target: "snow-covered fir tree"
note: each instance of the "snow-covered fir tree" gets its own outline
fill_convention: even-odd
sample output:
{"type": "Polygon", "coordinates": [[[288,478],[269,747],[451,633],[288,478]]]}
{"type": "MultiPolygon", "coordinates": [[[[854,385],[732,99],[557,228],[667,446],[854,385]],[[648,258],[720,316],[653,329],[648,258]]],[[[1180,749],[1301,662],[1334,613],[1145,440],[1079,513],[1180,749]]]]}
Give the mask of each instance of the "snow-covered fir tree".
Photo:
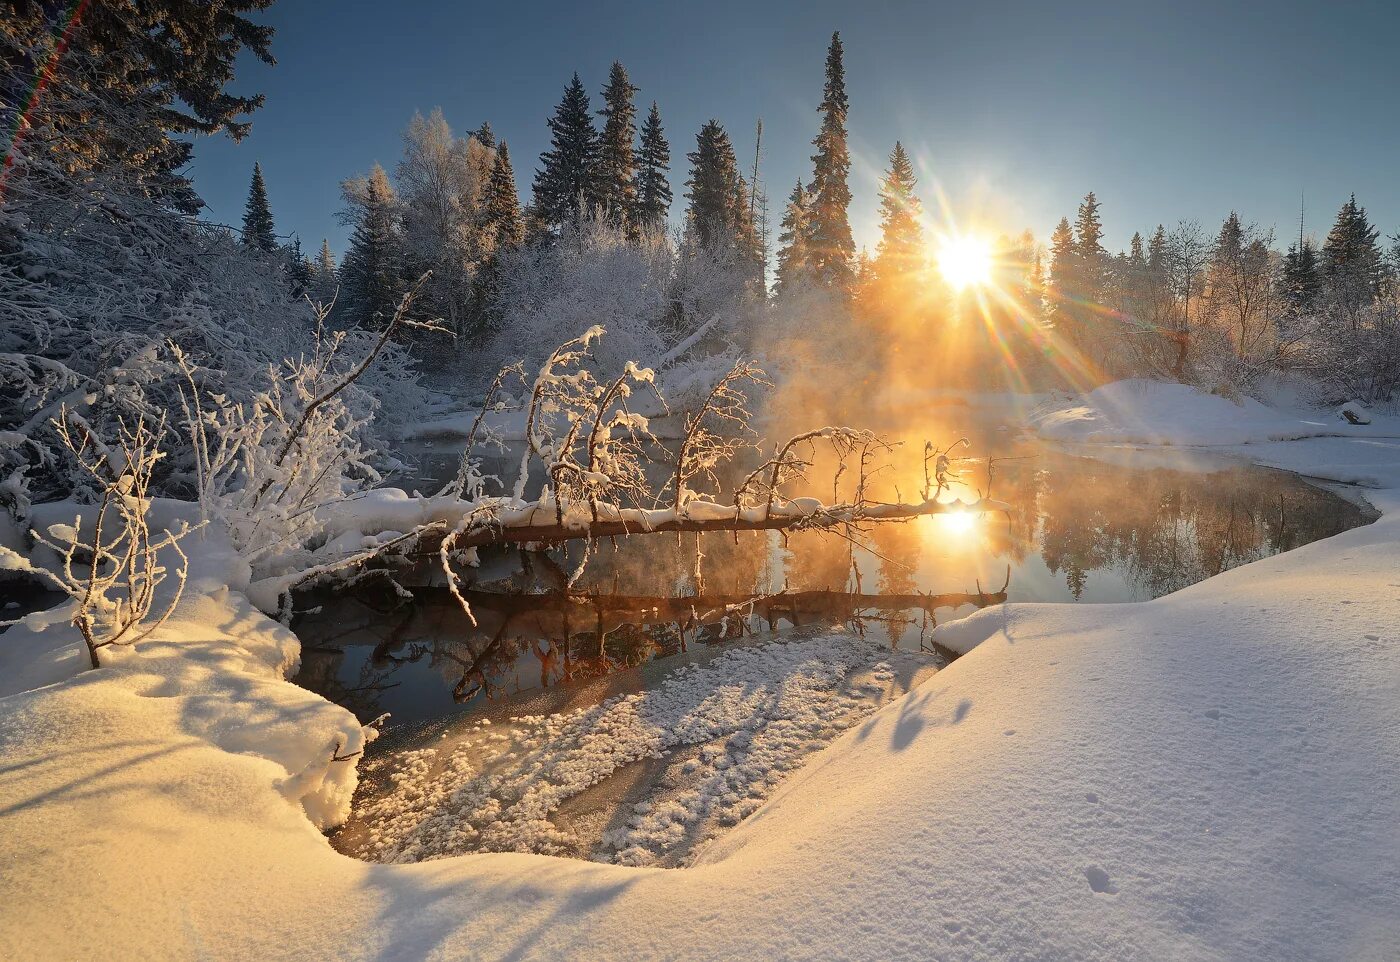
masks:
{"type": "Polygon", "coordinates": [[[517,249],[524,241],[525,226],[507,142],[501,141],[496,150],[491,175],[488,181],[482,203],[484,222],[491,235],[491,248],[497,252],[517,249]]]}
{"type": "Polygon", "coordinates": [[[665,137],[657,105],[653,102],[641,130],[637,162],[635,205],[630,221],[642,229],[657,229],[666,223],[673,197],[668,177],[670,161],[670,147],[665,137]]]}
{"type": "Polygon", "coordinates": [[[222,0],[216,4],[188,0],[165,0],[139,4],[84,3],[76,16],[62,17],[66,3],[13,3],[0,18],[0,36],[6,49],[0,56],[0,100],[11,106],[27,102],[43,64],[59,64],[63,67],[44,76],[43,96],[34,99],[25,115],[24,132],[9,145],[11,157],[50,164],[65,177],[118,176],[129,191],[137,192],[170,209],[193,215],[203,207],[187,176],[193,149],[192,135],[224,133],[238,141],[250,130],[249,115],[263,103],[262,95],[235,95],[227,89],[238,57],[244,52],[268,65],[274,63],[270,48],[273,29],[246,16],[269,6],[271,0],[222,0]]]}
{"type": "Polygon", "coordinates": [[[278,248],[274,224],[263,175],[259,163],[255,163],[243,217],[242,239],[245,244],[261,251],[271,253],[278,248]]]}
{"type": "Polygon", "coordinates": [[[551,131],[551,146],[541,154],[540,165],[534,178],[532,207],[534,215],[546,228],[555,230],[598,204],[598,134],[594,126],[588,95],[576,72],[548,124],[551,131]]]}
{"type": "Polygon", "coordinates": [[[636,203],[634,143],[636,133],[634,96],[638,88],[630,82],[626,70],[620,62],[613,62],[608,81],[602,93],[603,106],[597,113],[605,120],[599,143],[597,177],[597,196],[608,217],[623,223],[627,220],[636,203]]]}
{"type": "Polygon", "coordinates": [[[1360,312],[1379,294],[1383,272],[1383,261],[1377,242],[1379,231],[1370,224],[1365,208],[1358,205],[1354,193],[1341,208],[1322,248],[1322,271],[1327,290],[1339,315],[1340,322],[1354,329],[1358,324],[1360,312]]]}
{"type": "Polygon", "coordinates": [[[848,209],[851,198],[848,182],[850,159],[847,140],[846,121],[849,104],[845,84],[842,44],[838,33],[833,33],[826,60],[824,94],[819,110],[822,115],[821,129],[814,141],[816,152],[813,156],[814,172],[811,191],[808,249],[812,275],[818,283],[840,292],[849,292],[853,282],[853,261],[855,246],[848,218],[848,209]]]}

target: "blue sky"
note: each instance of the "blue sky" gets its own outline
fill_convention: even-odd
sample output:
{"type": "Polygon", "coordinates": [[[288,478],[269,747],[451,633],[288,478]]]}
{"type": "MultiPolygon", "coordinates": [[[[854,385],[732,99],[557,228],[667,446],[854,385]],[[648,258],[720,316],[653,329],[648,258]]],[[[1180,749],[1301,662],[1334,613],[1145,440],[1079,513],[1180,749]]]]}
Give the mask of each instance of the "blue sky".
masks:
{"type": "Polygon", "coordinates": [[[510,143],[520,188],[526,199],[550,114],[575,69],[596,99],[613,59],[626,64],[644,106],[656,99],[671,144],[678,219],[689,151],[704,120],[719,118],[751,164],[754,121],[764,119],[763,177],[775,217],[796,178],[809,176],[825,50],[832,29],[845,41],[853,163],[851,216],[858,244],[875,245],[877,178],[894,141],[901,138],[920,166],[924,202],[936,211],[940,189],[959,223],[978,222],[993,232],[1032,229],[1042,241],[1089,189],[1100,195],[1109,246],[1124,247],[1133,230],[1194,218],[1213,230],[1231,209],[1287,238],[1296,233],[1300,190],[1306,192],[1308,231],[1324,234],[1337,208],[1353,190],[1385,235],[1400,229],[1399,3],[1051,2],[801,3],[376,3],[359,0],[281,0],[262,18],[276,27],[274,69],[248,62],[235,88],[265,92],[268,100],[242,144],[206,138],[197,145],[193,176],[214,220],[237,223],[254,160],[263,164],[279,233],[297,232],[309,250],[327,235],[339,257],[346,232],[336,221],[339,181],[379,162],[392,172],[409,117],[439,106],[459,133],[487,121],[510,143]]]}

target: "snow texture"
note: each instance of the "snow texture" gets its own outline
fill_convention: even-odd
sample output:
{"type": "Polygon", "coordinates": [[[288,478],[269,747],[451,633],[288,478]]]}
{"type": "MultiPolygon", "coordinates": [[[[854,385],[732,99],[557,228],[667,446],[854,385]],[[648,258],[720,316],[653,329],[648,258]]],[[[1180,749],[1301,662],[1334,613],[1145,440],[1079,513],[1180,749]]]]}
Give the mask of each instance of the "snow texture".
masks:
{"type": "Polygon", "coordinates": [[[1324,436],[1400,436],[1400,419],[1375,417],[1366,425],[1352,425],[1336,413],[1307,412],[1302,414],[1277,410],[1246,396],[1236,401],[1205,393],[1188,385],[1130,378],[1103,385],[1074,402],[1049,404],[1031,418],[1032,428],[1042,436],[1055,441],[1163,444],[1223,445],[1324,436]]]}
{"type": "MultiPolygon", "coordinates": [[[[695,866],[674,872],[511,853],[462,856],[409,865],[369,865],[335,853],[307,814],[330,805],[355,762],[329,762],[329,742],[358,733],[347,714],[278,679],[295,659],[296,641],[245,602],[236,573],[198,557],[198,583],[158,640],[130,651],[127,663],[0,699],[0,957],[19,959],[788,959],[1395,959],[1400,941],[1400,449],[1333,439],[1268,446],[1269,461],[1319,473],[1318,456],[1366,467],[1381,520],[1142,604],[1012,605],[983,612],[955,631],[982,642],[927,683],[858,724],[789,778],[749,819],[708,845],[695,866]],[[325,806],[292,796],[316,783],[325,806]]],[[[12,632],[0,636],[6,674],[32,651],[12,632]]]]}
{"type": "Polygon", "coordinates": [[[596,859],[643,866],[704,834],[737,823],[757,809],[773,787],[804,758],[874,711],[876,703],[862,694],[866,685],[881,689],[892,676],[884,647],[858,639],[822,637],[734,649],[704,665],[687,665],[671,673],[657,688],[559,714],[514,718],[507,730],[484,726],[443,754],[430,748],[382,759],[394,790],[373,799],[361,816],[368,824],[368,841],[358,855],[389,862],[418,861],[474,851],[514,851],[564,855],[575,850],[574,839],[550,819],[563,803],[626,765],[648,759],[674,761],[661,782],[681,789],[638,804],[628,823],[605,833],[596,859]],[[677,746],[703,746],[693,757],[671,758],[677,746]],[[868,669],[863,679],[847,681],[856,667],[868,669]]]}

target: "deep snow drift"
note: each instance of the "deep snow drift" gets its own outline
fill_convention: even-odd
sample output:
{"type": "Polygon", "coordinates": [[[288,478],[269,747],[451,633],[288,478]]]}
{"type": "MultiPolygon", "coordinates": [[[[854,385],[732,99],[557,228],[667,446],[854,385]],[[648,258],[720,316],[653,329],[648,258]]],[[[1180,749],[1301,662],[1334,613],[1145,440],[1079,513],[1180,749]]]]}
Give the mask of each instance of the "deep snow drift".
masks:
{"type": "MultiPolygon", "coordinates": [[[[1009,605],[939,630],[970,653],[815,756],[739,827],[710,845],[693,869],[640,869],[526,855],[473,855],[410,865],[369,865],[336,854],[307,818],[300,789],[334,769],[325,741],[352,737],[341,711],[275,678],[295,644],[232,591],[205,585],[155,643],[120,666],[0,700],[0,958],[477,958],[1234,959],[1395,958],[1400,947],[1400,535],[1400,442],[1327,439],[1326,457],[1385,486],[1369,495],[1385,515],[1375,524],[1235,570],[1154,602],[1119,605],[1009,605]]],[[[1315,442],[1266,445],[1270,462],[1327,474],[1315,442]]],[[[1268,441],[1269,430],[1236,440],[1268,441]]]]}

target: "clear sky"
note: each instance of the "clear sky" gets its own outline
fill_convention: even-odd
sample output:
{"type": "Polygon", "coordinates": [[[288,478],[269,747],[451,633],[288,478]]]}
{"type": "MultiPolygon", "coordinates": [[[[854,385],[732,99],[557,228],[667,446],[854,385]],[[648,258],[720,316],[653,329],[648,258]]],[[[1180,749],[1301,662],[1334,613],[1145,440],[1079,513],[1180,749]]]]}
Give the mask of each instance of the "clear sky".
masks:
{"type": "Polygon", "coordinates": [[[392,172],[412,112],[439,106],[459,133],[487,121],[510,144],[519,185],[526,200],[552,109],[575,69],[597,102],[610,62],[621,60],[638,86],[641,110],[655,98],[672,148],[677,219],[695,132],[711,116],[725,124],[746,167],[752,160],[754,122],[764,120],[763,178],[775,221],[796,178],[809,178],[825,50],[834,29],[845,41],[853,163],[851,216],[858,244],[875,246],[877,178],[894,141],[901,138],[920,166],[924,203],[936,212],[940,189],[960,223],[980,219],[994,232],[1032,229],[1041,241],[1089,189],[1099,193],[1110,247],[1122,248],[1134,230],[1196,218],[1213,231],[1231,209],[1287,238],[1296,234],[1300,191],[1306,191],[1308,232],[1324,235],[1336,210],[1353,190],[1384,235],[1400,227],[1400,3],[1204,2],[813,2],[561,3],[515,0],[382,3],[363,0],[281,0],[263,18],[276,27],[274,69],[249,61],[235,88],[265,92],[267,101],[242,144],[207,138],[198,144],[193,176],[214,220],[238,223],[253,162],[262,161],[279,233],[298,233],[309,252],[327,235],[339,258],[346,232],[336,221],[339,181],[379,162],[392,172]]]}

